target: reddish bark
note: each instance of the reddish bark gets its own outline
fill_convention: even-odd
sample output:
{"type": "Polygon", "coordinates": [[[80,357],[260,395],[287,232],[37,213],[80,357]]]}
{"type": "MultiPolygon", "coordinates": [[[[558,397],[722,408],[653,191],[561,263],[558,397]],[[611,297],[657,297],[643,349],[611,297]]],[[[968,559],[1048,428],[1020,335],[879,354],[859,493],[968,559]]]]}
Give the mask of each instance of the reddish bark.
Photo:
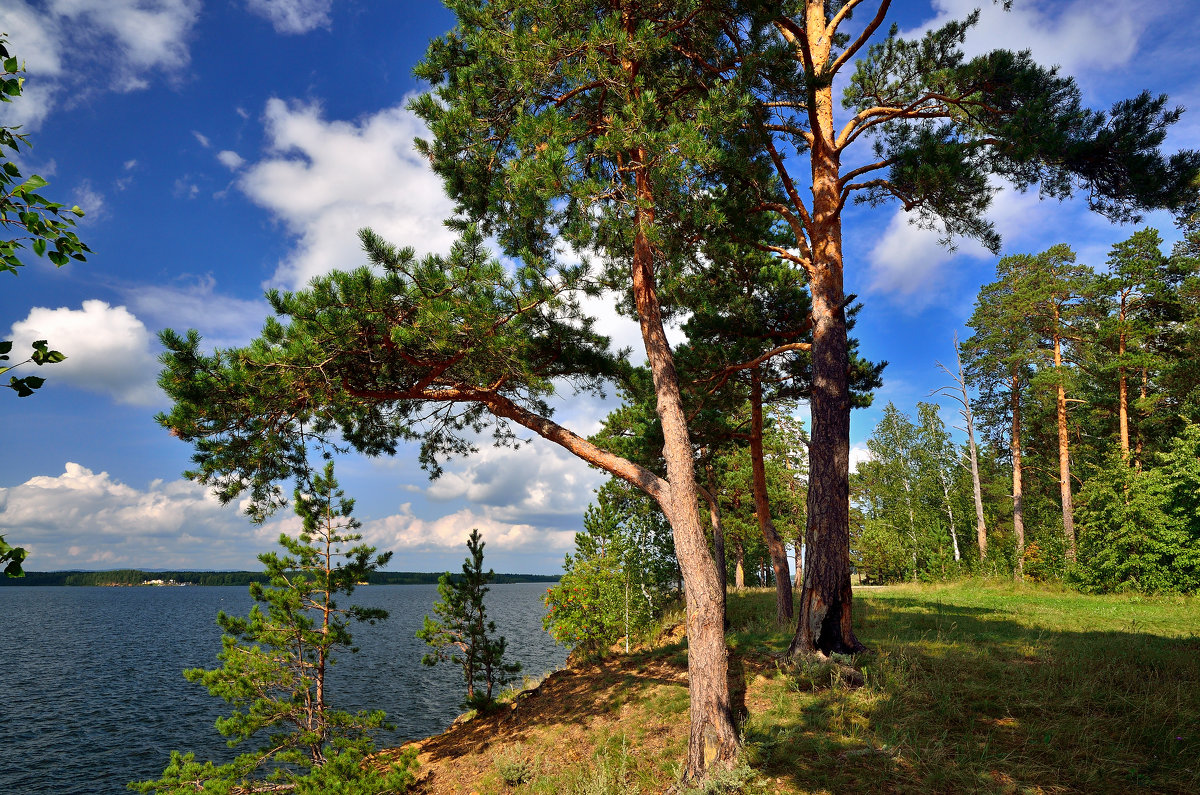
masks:
{"type": "Polygon", "coordinates": [[[793,619],[793,603],[791,579],[786,548],[771,519],[766,477],[763,444],[763,404],[762,386],[757,370],[751,370],[751,452],[755,508],[758,523],[769,551],[775,579],[776,599],[776,622],[782,625],[793,619]]]}
{"type": "MultiPolygon", "coordinates": [[[[648,208],[653,197],[647,174],[641,169],[636,173],[638,197],[644,204],[635,213],[635,237],[631,274],[634,300],[657,399],[656,406],[664,437],[663,451],[668,487],[658,502],[672,527],[675,548],[683,578],[687,617],[690,726],[686,781],[703,777],[707,758],[720,767],[731,765],[737,754],[738,740],[728,688],[722,593],[714,560],[710,554],[698,510],[694,462],[673,355],[665,333],[654,278],[654,256],[645,230],[655,220],[648,208]]],[[[645,162],[645,153],[639,152],[635,162],[645,162]]]]}
{"type": "MultiPolygon", "coordinates": [[[[1072,488],[1071,489],[1069,454],[1069,437],[1067,423],[1067,415],[1061,351],[1061,339],[1057,332],[1053,336],[1053,360],[1057,378],[1056,405],[1060,483],[1063,528],[1067,546],[1066,553],[1068,560],[1074,562],[1076,558],[1076,535],[1074,526],[1072,488]]],[[[1059,311],[1056,305],[1054,312],[1056,329],[1059,325],[1059,311]]]]}
{"type": "Polygon", "coordinates": [[[1023,514],[1022,474],[1020,430],[1020,376],[1014,371],[1011,381],[1010,399],[1011,403],[1012,427],[1010,442],[1013,472],[1013,518],[1015,542],[1015,576],[1018,580],[1023,578],[1023,564],[1025,545],[1023,514]]]}

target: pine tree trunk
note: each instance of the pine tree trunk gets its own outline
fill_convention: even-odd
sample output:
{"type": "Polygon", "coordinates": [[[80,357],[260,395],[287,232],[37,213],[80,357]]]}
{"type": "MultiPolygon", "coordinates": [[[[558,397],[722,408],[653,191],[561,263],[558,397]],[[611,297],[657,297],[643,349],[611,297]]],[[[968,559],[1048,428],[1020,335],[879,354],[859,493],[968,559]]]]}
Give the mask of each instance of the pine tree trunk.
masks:
{"type": "Polygon", "coordinates": [[[798,589],[802,587],[803,573],[803,568],[802,545],[800,541],[796,540],[793,545],[794,577],[794,588],[798,589]]]}
{"type": "Polygon", "coordinates": [[[849,546],[849,427],[848,348],[843,299],[840,222],[833,211],[837,205],[837,155],[821,144],[811,152],[814,172],[814,206],[823,209],[813,217],[813,256],[816,263],[811,275],[812,315],[814,322],[812,345],[813,379],[810,406],[812,428],[809,487],[807,497],[806,560],[795,634],[786,655],[789,659],[805,654],[838,652],[851,653],[865,649],[853,633],[849,546]]]}
{"type": "Polygon", "coordinates": [[[755,509],[759,526],[770,554],[771,562],[774,573],[776,596],[776,622],[782,626],[793,619],[793,599],[790,573],[786,548],[771,519],[764,460],[763,437],[764,432],[762,387],[757,368],[751,371],[751,452],[755,509]]]}
{"type": "Polygon", "coordinates": [[[918,546],[917,537],[915,529],[915,518],[912,503],[911,489],[907,478],[903,478],[902,481],[906,494],[906,501],[908,513],[910,537],[912,543],[911,556],[912,571],[911,572],[911,578],[914,583],[918,580],[918,546]]]}
{"type": "MultiPolygon", "coordinates": [[[[648,175],[641,169],[635,175],[640,206],[634,217],[635,240],[631,273],[634,299],[656,395],[656,406],[664,437],[663,452],[670,489],[661,504],[672,528],[676,552],[683,578],[687,618],[690,727],[685,781],[702,779],[708,758],[719,767],[732,766],[739,745],[729,694],[721,590],[716,566],[710,553],[698,511],[694,461],[672,352],[664,331],[654,278],[654,256],[646,232],[655,219],[647,209],[653,197],[648,175]]],[[[645,153],[639,151],[634,162],[647,163],[645,153]]]]}
{"type": "MultiPolygon", "coordinates": [[[[1064,533],[1067,544],[1066,554],[1069,561],[1074,562],[1076,558],[1076,537],[1074,525],[1072,491],[1070,476],[1069,449],[1069,439],[1067,423],[1067,414],[1061,355],[1061,339],[1056,333],[1053,338],[1053,356],[1057,379],[1056,402],[1060,480],[1060,493],[1062,505],[1062,516],[1064,533]]],[[[1056,306],[1055,311],[1056,326],[1058,321],[1058,311],[1056,306]]]]}
{"type": "Polygon", "coordinates": [[[1122,295],[1119,317],[1119,324],[1121,329],[1118,340],[1118,401],[1119,435],[1122,455],[1127,462],[1130,454],[1130,441],[1128,415],[1128,391],[1127,374],[1125,364],[1126,345],[1125,316],[1125,296],[1122,295]]]}
{"type": "Polygon", "coordinates": [[[1015,578],[1019,580],[1023,578],[1023,562],[1025,547],[1023,512],[1020,423],[1020,386],[1019,375],[1014,371],[1012,376],[1010,397],[1011,401],[1012,427],[1010,443],[1013,472],[1013,519],[1015,542],[1015,578]]]}

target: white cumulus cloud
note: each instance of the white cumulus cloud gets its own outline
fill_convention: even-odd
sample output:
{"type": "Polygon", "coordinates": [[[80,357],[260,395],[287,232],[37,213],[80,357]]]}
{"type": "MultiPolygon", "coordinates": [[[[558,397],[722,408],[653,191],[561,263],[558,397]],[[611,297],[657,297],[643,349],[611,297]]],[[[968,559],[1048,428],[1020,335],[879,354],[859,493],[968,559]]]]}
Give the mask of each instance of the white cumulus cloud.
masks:
{"type": "Polygon", "coordinates": [[[603,482],[606,476],[588,467],[581,459],[552,444],[539,439],[515,449],[490,446],[481,447],[477,453],[452,465],[444,475],[430,484],[424,491],[432,500],[443,501],[464,499],[483,510],[489,518],[503,522],[522,520],[539,525],[577,525],[594,492],[603,482]]]}
{"type": "Polygon", "coordinates": [[[10,50],[27,64],[29,76],[25,92],[19,101],[6,105],[0,123],[22,125],[35,130],[61,100],[82,97],[99,90],[132,91],[146,88],[153,76],[177,77],[190,63],[188,39],[200,13],[201,0],[55,0],[37,5],[21,0],[7,0],[0,4],[0,30],[10,33],[10,50]]]}
{"type": "Polygon", "coordinates": [[[318,106],[271,99],[265,109],[266,131],[270,144],[267,156],[243,170],[238,186],[252,201],[270,211],[295,239],[295,247],[287,259],[279,264],[272,283],[292,288],[301,287],[316,275],[365,263],[355,232],[366,225],[399,245],[413,246],[420,254],[448,251],[454,236],[441,222],[452,213],[452,204],[444,195],[440,180],[413,148],[413,138],[427,134],[421,121],[402,106],[386,109],[356,122],[324,119],[318,106]]]}
{"type": "Polygon", "coordinates": [[[50,347],[65,354],[68,358],[60,363],[37,368],[37,375],[114,397],[118,402],[139,405],[152,405],[163,399],[155,383],[159,367],[156,357],[156,344],[143,323],[124,306],[113,307],[101,300],[86,300],[79,309],[34,307],[26,318],[13,324],[11,333],[15,352],[28,351],[33,340],[47,339],[50,347]]]}
{"type": "Polygon", "coordinates": [[[78,568],[86,569],[132,567],[257,569],[255,554],[270,547],[286,522],[274,522],[257,528],[231,506],[222,507],[203,487],[188,481],[153,481],[143,490],[118,481],[105,472],[98,472],[69,461],[60,476],[36,476],[17,486],[0,489],[0,522],[6,529],[6,539],[29,550],[26,568],[39,571],[78,568]]]}
{"type": "Polygon", "coordinates": [[[252,13],[269,21],[278,34],[303,34],[320,27],[328,27],[330,23],[329,15],[332,7],[332,0],[247,0],[247,9],[252,13]]]}
{"type": "Polygon", "coordinates": [[[906,38],[943,25],[948,21],[961,19],[977,8],[982,12],[980,22],[968,35],[963,49],[969,57],[995,49],[1030,50],[1037,62],[1048,66],[1059,65],[1065,74],[1078,74],[1087,70],[1108,71],[1126,68],[1149,21],[1148,16],[1154,12],[1143,3],[1136,6],[1079,0],[1069,3],[1018,2],[1007,12],[1001,3],[982,3],[977,0],[934,0],[935,16],[916,31],[905,33],[906,38]]]}
{"type": "Polygon", "coordinates": [[[236,152],[231,150],[222,150],[217,155],[218,161],[228,169],[235,171],[241,167],[245,163],[245,159],[236,152]]]}
{"type": "Polygon", "coordinates": [[[236,298],[218,293],[215,279],[210,275],[182,280],[174,285],[141,285],[127,289],[124,293],[125,299],[137,315],[152,323],[153,328],[169,327],[181,331],[194,328],[201,332],[208,346],[222,348],[245,345],[259,333],[266,317],[270,314],[269,305],[262,299],[248,300],[236,298]]]}
{"type": "Polygon", "coordinates": [[[857,444],[851,446],[849,454],[849,468],[851,472],[856,472],[860,463],[871,460],[873,457],[870,451],[865,444],[857,444]]]}
{"type": "Polygon", "coordinates": [[[566,551],[572,547],[575,531],[541,527],[527,523],[504,521],[468,508],[433,519],[422,519],[412,513],[410,504],[404,503],[398,513],[381,519],[364,522],[362,530],[365,540],[379,548],[395,550],[398,554],[455,549],[463,549],[472,529],[479,529],[490,549],[512,552],[517,551],[542,553],[566,551]]]}

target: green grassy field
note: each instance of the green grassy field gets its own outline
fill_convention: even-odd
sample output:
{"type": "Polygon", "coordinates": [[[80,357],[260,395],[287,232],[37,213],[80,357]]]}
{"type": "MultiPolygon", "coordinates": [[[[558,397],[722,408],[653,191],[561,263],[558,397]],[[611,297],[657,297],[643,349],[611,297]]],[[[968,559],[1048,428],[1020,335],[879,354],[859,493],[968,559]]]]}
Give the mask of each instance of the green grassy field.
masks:
{"type": "MultiPolygon", "coordinates": [[[[730,684],[745,740],[740,767],[704,792],[785,793],[1200,793],[1200,600],[1183,598],[1095,597],[1052,588],[975,583],[948,586],[865,588],[855,592],[856,627],[871,652],[830,662],[781,667],[779,658],[792,632],[774,624],[774,593],[764,590],[730,594],[730,684]]],[[[628,655],[616,654],[556,672],[510,709],[473,719],[422,745],[423,795],[478,792],[601,795],[663,792],[676,782],[687,740],[686,642],[682,639],[682,615],[667,616],[657,640],[628,655]]]]}
{"type": "MultiPolygon", "coordinates": [[[[973,583],[939,587],[904,586],[858,590],[855,597],[858,635],[873,651],[848,662],[861,671],[861,681],[839,666],[816,665],[759,674],[759,687],[748,687],[744,730],[748,762],[776,789],[803,792],[1112,792],[1117,791],[1200,792],[1200,602],[1192,598],[1098,597],[1051,589],[973,583]]],[[[787,636],[769,626],[773,600],[770,593],[731,595],[732,645],[752,660],[764,649],[782,650],[787,636]]]]}

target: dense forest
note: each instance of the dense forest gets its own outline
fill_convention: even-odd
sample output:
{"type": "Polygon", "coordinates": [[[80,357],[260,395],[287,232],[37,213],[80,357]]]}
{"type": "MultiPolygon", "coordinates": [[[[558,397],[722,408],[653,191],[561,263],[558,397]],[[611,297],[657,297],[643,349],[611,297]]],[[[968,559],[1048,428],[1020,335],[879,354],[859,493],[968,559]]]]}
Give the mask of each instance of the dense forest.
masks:
{"type": "Polygon", "coordinates": [[[980,289],[957,370],[943,369],[951,383],[942,393],[957,399],[965,444],[954,444],[935,403],[918,403],[915,420],[889,403],[869,442],[871,460],[861,463],[853,479],[854,527],[857,566],[873,580],[884,582],[951,578],[974,572],[1063,580],[1088,591],[1196,592],[1200,584],[1200,369],[1200,222],[1193,215],[1181,224],[1182,239],[1167,250],[1159,231],[1146,227],[1112,247],[1106,262],[1096,268],[1079,262],[1068,244],[1057,245],[1041,253],[1007,256],[997,262],[997,279],[980,289]]]}

